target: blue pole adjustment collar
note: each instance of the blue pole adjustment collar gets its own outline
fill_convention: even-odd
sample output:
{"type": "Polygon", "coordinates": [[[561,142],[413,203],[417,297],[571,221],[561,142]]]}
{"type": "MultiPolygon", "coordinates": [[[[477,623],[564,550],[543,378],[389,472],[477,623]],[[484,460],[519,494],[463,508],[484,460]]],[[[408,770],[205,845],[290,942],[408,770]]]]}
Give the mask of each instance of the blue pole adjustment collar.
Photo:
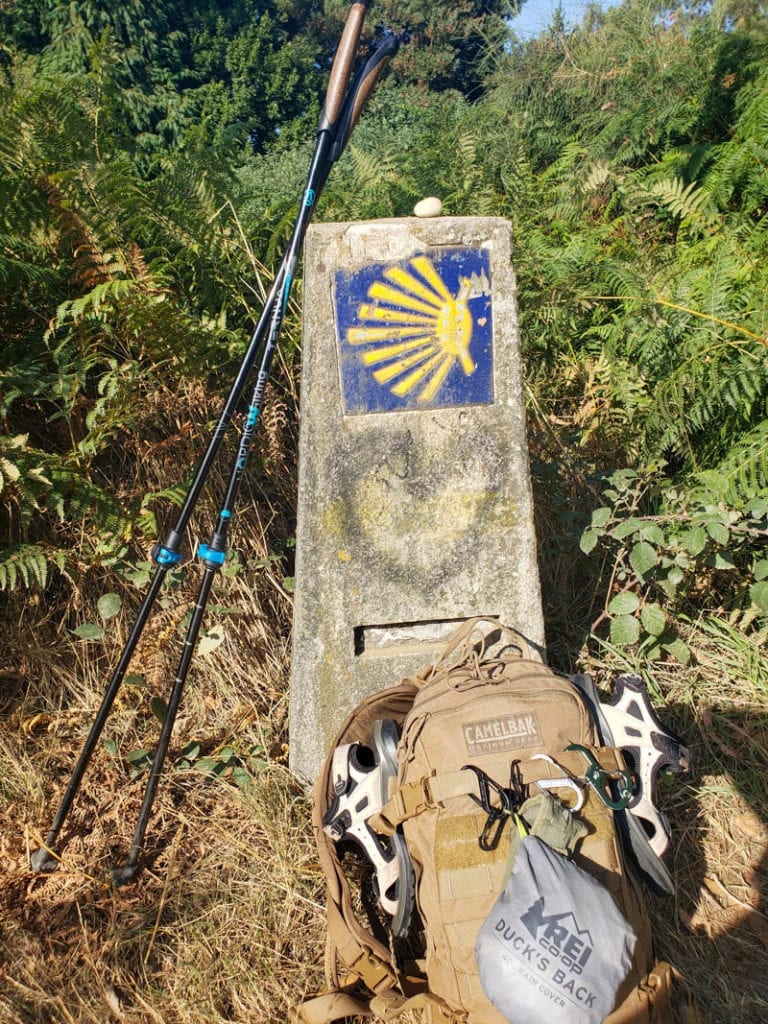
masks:
{"type": "Polygon", "coordinates": [[[177,564],[182,561],[183,556],[181,552],[175,551],[163,545],[154,545],[151,553],[154,560],[157,564],[164,566],[172,566],[177,564]]]}
{"type": "Polygon", "coordinates": [[[199,544],[197,551],[197,556],[207,562],[220,566],[224,564],[226,557],[226,551],[216,550],[205,544],[199,544]]]}

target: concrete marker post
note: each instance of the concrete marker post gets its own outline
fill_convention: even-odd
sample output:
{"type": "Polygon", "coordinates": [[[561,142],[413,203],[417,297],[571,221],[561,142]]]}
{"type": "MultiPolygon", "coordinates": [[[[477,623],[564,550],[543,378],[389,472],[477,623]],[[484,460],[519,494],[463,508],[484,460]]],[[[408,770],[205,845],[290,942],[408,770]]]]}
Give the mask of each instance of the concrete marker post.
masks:
{"type": "Polygon", "coordinates": [[[477,614],[498,617],[542,650],[544,637],[525,423],[523,380],[509,222],[499,218],[437,218],[312,225],[305,245],[303,364],[302,369],[299,492],[290,724],[290,767],[299,778],[312,782],[343,719],[365,697],[395,683],[432,659],[459,623],[477,614]]]}

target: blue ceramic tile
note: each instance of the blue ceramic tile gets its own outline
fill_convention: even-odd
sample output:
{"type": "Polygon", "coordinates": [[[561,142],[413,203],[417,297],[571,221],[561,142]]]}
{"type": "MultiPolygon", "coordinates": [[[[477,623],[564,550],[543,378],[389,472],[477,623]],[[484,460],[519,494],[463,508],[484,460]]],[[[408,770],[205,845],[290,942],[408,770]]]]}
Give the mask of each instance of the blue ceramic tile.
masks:
{"type": "Polygon", "coordinates": [[[355,414],[491,404],[493,400],[492,308],[489,253],[479,248],[455,247],[430,251],[395,263],[373,263],[351,272],[338,271],[335,278],[336,335],[339,350],[344,413],[355,414]]]}

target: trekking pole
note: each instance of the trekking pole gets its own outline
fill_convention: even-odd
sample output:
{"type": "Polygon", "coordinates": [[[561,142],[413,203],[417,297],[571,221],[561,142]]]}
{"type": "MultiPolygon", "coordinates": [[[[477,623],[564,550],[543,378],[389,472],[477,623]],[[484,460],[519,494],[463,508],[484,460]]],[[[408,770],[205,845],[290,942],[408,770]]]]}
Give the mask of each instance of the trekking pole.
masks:
{"type": "Polygon", "coordinates": [[[44,843],[30,858],[31,869],[37,871],[52,870],[56,867],[55,844],[77,793],[124,677],[142,634],[152,608],[165,580],[166,573],[182,560],[181,546],[183,535],[208,477],[221,443],[230,424],[248,377],[262,344],[264,332],[277,294],[278,279],[275,279],[260,318],[216,426],[193,479],[174,528],[168,534],[164,544],[154,544],[150,555],[155,564],[154,574],[107,688],[44,843]]]}
{"type": "Polygon", "coordinates": [[[129,882],[135,874],[154,797],[213,582],[225,559],[228,531],[242,480],[270,369],[285,314],[299,253],[317,200],[333,163],[339,158],[382,70],[398,49],[402,38],[389,33],[376,47],[348,89],[351,66],[357,50],[368,0],[356,0],[350,10],[332,67],[322,119],[304,193],[291,240],[219,420],[193,480],[178,519],[165,542],[151,549],[156,571],[72,775],[44,845],[31,856],[32,870],[51,870],[56,862],[54,846],[84,775],[167,571],[181,560],[180,543],[259,351],[261,355],[260,368],[222,507],[209,545],[199,545],[197,554],[203,562],[204,571],[153,760],[142,806],[127,861],[111,873],[117,884],[129,882]]]}

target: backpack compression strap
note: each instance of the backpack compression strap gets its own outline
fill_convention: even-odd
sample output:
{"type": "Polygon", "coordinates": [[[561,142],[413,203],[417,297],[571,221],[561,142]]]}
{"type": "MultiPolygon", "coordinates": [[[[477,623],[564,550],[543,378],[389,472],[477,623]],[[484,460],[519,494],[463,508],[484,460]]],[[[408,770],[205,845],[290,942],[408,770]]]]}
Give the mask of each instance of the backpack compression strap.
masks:
{"type": "Polygon", "coordinates": [[[334,990],[308,1000],[291,1012],[291,1024],[329,1024],[352,1017],[372,1018],[385,1021],[394,1021],[406,1011],[429,1009],[431,1024],[466,1024],[466,1014],[454,1014],[442,1000],[427,991],[408,998],[394,992],[375,996],[369,1001],[350,991],[334,990]]]}
{"type": "MultiPolygon", "coordinates": [[[[379,834],[388,835],[404,822],[428,810],[444,804],[446,800],[460,796],[474,794],[477,789],[477,780],[471,772],[460,770],[431,775],[396,786],[389,799],[379,812],[369,819],[370,827],[379,834]]],[[[589,747],[600,768],[612,772],[624,770],[625,766],[620,749],[612,747],[589,747]]],[[[528,760],[520,764],[522,781],[528,785],[551,777],[551,772],[546,762],[528,760]]],[[[582,775],[585,763],[582,755],[576,752],[563,751],[557,754],[557,763],[576,779],[582,775]]]]}

